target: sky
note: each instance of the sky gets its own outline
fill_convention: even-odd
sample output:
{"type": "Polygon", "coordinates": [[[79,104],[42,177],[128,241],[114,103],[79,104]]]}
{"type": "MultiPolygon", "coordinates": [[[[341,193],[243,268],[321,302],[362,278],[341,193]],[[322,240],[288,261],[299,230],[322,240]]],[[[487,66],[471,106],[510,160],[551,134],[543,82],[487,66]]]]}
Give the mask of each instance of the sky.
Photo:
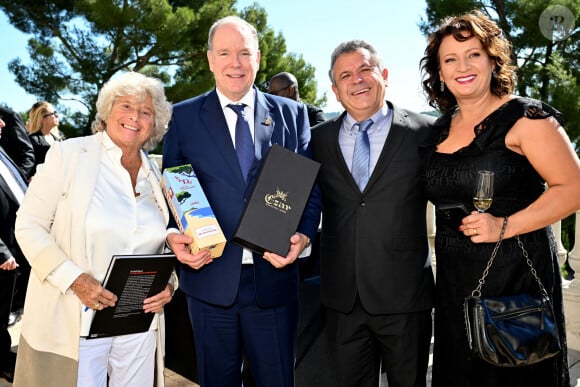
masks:
{"type": "MultiPolygon", "coordinates": [[[[328,75],[331,53],[338,44],[344,41],[354,39],[363,39],[375,46],[382,56],[384,66],[389,70],[387,98],[399,107],[421,112],[433,110],[426,104],[421,88],[421,78],[419,65],[426,43],[417,26],[424,14],[425,0],[408,0],[397,2],[396,9],[392,2],[381,0],[366,0],[362,2],[342,0],[325,1],[319,0],[237,0],[236,8],[241,9],[256,2],[266,10],[268,23],[275,32],[283,34],[287,45],[287,51],[302,55],[305,61],[315,67],[315,75],[318,86],[318,96],[327,95],[327,105],[322,109],[326,112],[334,112],[342,110],[333,93],[328,75]]],[[[0,50],[0,103],[6,104],[18,112],[27,111],[36,100],[34,96],[28,94],[14,82],[14,77],[8,70],[8,62],[18,57],[26,61],[29,57],[26,47],[28,37],[10,25],[6,16],[0,12],[0,33],[5,42],[10,42],[9,49],[0,50]]]]}

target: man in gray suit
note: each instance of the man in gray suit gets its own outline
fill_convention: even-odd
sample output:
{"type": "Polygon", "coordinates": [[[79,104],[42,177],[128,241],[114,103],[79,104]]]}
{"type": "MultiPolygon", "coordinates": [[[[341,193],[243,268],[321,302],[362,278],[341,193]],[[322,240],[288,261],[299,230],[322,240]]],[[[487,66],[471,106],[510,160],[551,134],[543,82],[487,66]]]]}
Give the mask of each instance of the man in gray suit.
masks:
{"type": "Polygon", "coordinates": [[[422,194],[419,147],[427,138],[432,121],[429,117],[400,109],[384,99],[389,71],[383,67],[378,52],[365,41],[356,40],[341,43],[332,53],[330,74],[333,92],[346,110],[342,115],[313,127],[311,145],[313,159],[321,163],[318,180],[323,202],[321,249],[321,280],[322,302],[327,307],[330,343],[336,362],[339,386],[377,386],[381,367],[387,374],[389,387],[425,386],[431,333],[431,315],[434,281],[430,261],[426,225],[426,201],[422,194]]]}

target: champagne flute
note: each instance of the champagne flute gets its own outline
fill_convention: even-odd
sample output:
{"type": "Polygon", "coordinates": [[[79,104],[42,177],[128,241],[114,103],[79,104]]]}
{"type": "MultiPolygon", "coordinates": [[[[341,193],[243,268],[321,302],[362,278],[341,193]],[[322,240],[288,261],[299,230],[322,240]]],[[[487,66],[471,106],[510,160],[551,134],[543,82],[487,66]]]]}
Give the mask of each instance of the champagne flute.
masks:
{"type": "Polygon", "coordinates": [[[473,203],[478,212],[482,213],[490,208],[493,200],[494,182],[494,172],[488,171],[482,170],[484,171],[478,171],[478,176],[474,195],[473,199],[473,203]]]}

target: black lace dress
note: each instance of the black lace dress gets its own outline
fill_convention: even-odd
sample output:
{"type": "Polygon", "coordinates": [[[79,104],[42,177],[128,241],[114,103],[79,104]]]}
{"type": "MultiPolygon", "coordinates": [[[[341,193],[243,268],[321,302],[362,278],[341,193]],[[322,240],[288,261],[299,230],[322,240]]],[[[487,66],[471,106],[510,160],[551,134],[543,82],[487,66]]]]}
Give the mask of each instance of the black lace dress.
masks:
{"type": "MultiPolygon", "coordinates": [[[[432,387],[472,387],[569,386],[562,294],[556,242],[550,227],[522,235],[521,238],[540,277],[553,302],[564,348],[558,356],[531,366],[516,368],[499,368],[470,357],[468,353],[462,306],[464,299],[476,286],[494,247],[494,243],[472,243],[469,238],[437,219],[435,244],[436,262],[436,296],[432,387]]],[[[472,143],[452,154],[436,153],[436,145],[447,138],[452,112],[440,118],[435,124],[434,144],[427,146],[423,176],[427,198],[434,204],[460,202],[473,211],[472,197],[477,169],[495,171],[495,191],[492,207],[487,211],[495,216],[510,215],[528,206],[545,190],[544,182],[525,157],[509,150],[505,145],[505,135],[519,118],[541,119],[552,116],[561,121],[560,113],[542,102],[526,98],[513,98],[489,115],[475,129],[476,137],[472,143]]],[[[482,291],[483,296],[495,296],[537,291],[537,286],[514,239],[510,238],[503,242],[482,291]]]]}

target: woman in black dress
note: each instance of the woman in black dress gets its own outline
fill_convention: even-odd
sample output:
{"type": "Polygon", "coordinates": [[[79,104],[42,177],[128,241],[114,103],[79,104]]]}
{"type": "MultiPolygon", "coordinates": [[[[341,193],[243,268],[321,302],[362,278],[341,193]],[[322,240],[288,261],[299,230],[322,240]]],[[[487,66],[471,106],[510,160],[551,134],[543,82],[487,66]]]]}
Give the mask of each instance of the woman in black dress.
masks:
{"type": "Polygon", "coordinates": [[[444,113],[435,124],[432,144],[426,147],[424,178],[426,196],[434,204],[461,203],[472,211],[457,229],[436,218],[435,252],[437,259],[433,378],[433,387],[511,386],[569,386],[566,343],[560,273],[555,239],[550,225],[580,209],[580,163],[561,124],[562,118],[559,112],[541,101],[514,96],[515,68],[510,62],[511,48],[498,26],[480,12],[475,12],[444,20],[442,26],[431,35],[421,63],[424,77],[423,85],[431,105],[444,113]],[[505,238],[482,291],[483,297],[537,292],[537,286],[513,237],[519,235],[553,303],[563,348],[559,355],[531,366],[516,368],[499,368],[470,357],[467,343],[462,306],[464,299],[476,287],[501,231],[504,217],[508,217],[505,238]],[[495,191],[491,207],[484,213],[474,212],[473,193],[478,170],[492,170],[495,174],[495,191]]]}

